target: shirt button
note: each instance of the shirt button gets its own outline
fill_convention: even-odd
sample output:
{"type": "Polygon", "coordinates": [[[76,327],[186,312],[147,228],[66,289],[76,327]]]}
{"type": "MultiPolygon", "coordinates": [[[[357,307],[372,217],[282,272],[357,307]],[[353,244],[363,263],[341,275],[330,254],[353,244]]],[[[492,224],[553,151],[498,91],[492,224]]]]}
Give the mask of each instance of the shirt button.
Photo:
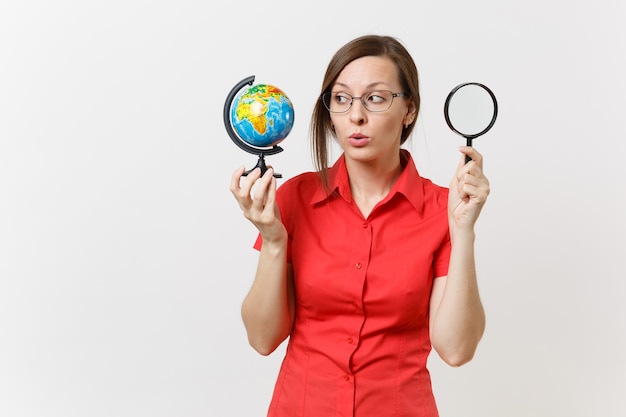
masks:
{"type": "Polygon", "coordinates": [[[357,302],[354,302],[353,305],[354,309],[358,309],[359,306],[357,302]]]}
{"type": "Polygon", "coordinates": [[[368,223],[363,223],[362,226],[364,229],[368,228],[368,223]]]}
{"type": "Polygon", "coordinates": [[[362,268],[362,264],[358,262],[355,264],[355,265],[357,269],[361,269],[362,268]]]}
{"type": "Polygon", "coordinates": [[[353,337],[352,339],[351,337],[347,339],[347,341],[349,344],[353,344],[353,337]]]}
{"type": "Polygon", "coordinates": [[[348,375],[344,375],[343,379],[346,381],[350,381],[350,376],[348,375]]]}

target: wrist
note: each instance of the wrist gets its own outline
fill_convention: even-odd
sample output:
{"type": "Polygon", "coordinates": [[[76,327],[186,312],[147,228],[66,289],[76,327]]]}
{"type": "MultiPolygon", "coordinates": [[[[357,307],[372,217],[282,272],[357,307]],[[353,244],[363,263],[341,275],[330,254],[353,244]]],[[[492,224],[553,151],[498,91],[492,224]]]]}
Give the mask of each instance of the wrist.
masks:
{"type": "Polygon", "coordinates": [[[288,237],[286,232],[283,228],[283,233],[271,235],[261,235],[262,239],[262,246],[268,250],[275,251],[281,251],[286,248],[287,244],[288,237]]]}
{"type": "Polygon", "coordinates": [[[475,232],[473,228],[461,229],[451,228],[450,229],[450,237],[452,243],[458,243],[465,242],[463,243],[473,244],[475,240],[476,236],[475,232]]]}

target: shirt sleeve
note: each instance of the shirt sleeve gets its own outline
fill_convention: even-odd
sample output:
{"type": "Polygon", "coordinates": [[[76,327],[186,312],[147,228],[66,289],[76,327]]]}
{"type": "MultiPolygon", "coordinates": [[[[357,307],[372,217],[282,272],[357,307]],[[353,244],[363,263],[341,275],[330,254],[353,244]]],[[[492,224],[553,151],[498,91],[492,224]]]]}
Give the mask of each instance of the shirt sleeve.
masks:
{"type": "Polygon", "coordinates": [[[451,250],[451,245],[449,231],[445,236],[445,237],[440,246],[435,253],[433,259],[433,266],[434,278],[442,277],[447,276],[449,267],[450,256],[451,250]]]}

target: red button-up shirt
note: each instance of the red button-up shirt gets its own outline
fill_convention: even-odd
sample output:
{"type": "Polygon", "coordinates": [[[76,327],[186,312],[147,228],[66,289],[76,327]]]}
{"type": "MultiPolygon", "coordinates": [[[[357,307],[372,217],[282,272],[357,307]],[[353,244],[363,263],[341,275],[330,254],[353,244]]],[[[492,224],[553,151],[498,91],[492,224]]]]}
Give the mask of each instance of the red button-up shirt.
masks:
{"type": "MultiPolygon", "coordinates": [[[[277,201],[289,237],[288,258],[294,269],[295,299],[295,320],[268,413],[269,417],[384,417],[388,416],[433,417],[438,415],[426,362],[431,349],[429,334],[429,299],[434,278],[447,275],[450,252],[447,212],[447,189],[419,176],[410,154],[403,150],[407,162],[401,175],[387,196],[364,219],[352,198],[343,154],[330,170],[331,195],[327,195],[315,173],[304,173],[285,182],[277,191],[277,201]]],[[[255,246],[260,248],[260,236],[255,246]]]]}

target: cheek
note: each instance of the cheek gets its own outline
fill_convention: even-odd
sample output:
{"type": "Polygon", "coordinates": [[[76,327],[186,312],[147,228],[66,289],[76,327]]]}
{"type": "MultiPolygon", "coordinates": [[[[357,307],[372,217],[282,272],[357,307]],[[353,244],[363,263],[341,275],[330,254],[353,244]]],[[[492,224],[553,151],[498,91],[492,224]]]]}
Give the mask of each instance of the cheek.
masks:
{"type": "Polygon", "coordinates": [[[347,118],[331,117],[331,125],[333,134],[336,138],[340,138],[346,135],[346,131],[347,132],[354,128],[350,125],[350,121],[345,119],[347,118]]]}
{"type": "Polygon", "coordinates": [[[403,121],[402,117],[398,117],[394,115],[394,117],[389,117],[379,123],[380,131],[391,136],[397,136],[401,135],[403,127],[403,121]]]}

